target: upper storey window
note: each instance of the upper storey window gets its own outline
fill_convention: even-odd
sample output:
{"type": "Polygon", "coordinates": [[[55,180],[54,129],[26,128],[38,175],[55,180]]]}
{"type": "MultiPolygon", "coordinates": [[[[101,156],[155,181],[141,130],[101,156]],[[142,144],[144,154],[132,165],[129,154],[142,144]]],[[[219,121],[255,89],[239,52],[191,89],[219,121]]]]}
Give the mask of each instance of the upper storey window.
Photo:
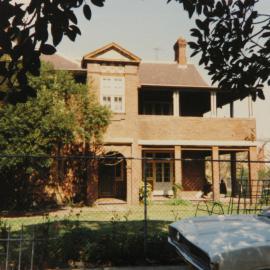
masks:
{"type": "Polygon", "coordinates": [[[161,89],[163,90],[153,89],[149,90],[145,89],[140,89],[139,94],[139,114],[144,115],[173,115],[173,92],[169,90],[161,89]]]}
{"type": "Polygon", "coordinates": [[[101,94],[100,98],[101,104],[109,107],[113,112],[120,113],[124,113],[125,111],[124,100],[125,102],[125,81],[124,77],[120,76],[102,76],[101,79],[101,94]]]}

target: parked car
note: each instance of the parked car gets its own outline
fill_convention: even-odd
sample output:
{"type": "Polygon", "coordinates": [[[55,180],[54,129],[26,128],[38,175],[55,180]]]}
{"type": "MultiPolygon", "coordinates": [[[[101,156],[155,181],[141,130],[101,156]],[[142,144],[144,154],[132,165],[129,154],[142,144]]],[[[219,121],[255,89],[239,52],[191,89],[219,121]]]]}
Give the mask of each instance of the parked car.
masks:
{"type": "Polygon", "coordinates": [[[173,223],[169,226],[169,236],[168,240],[176,249],[179,254],[190,264],[197,269],[202,270],[270,270],[270,208],[257,215],[246,215],[216,216],[198,217],[181,220],[173,223]]]}

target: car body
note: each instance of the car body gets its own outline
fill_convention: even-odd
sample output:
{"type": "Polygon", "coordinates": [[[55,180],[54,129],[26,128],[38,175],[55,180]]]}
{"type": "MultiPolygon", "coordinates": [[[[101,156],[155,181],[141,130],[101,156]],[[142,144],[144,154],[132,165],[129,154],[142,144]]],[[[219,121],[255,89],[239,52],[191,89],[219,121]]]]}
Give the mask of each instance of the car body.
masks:
{"type": "Polygon", "coordinates": [[[269,209],[258,215],[242,215],[220,216],[214,216],[198,217],[181,220],[173,223],[169,226],[169,243],[173,245],[181,256],[188,262],[196,268],[200,270],[265,270],[270,269],[270,211],[269,209]]]}

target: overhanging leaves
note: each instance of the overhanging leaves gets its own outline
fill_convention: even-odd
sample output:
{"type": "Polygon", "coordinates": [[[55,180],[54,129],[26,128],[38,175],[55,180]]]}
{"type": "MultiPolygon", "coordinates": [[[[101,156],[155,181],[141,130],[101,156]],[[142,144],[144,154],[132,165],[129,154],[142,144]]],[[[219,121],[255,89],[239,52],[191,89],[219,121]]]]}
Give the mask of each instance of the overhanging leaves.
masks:
{"type": "Polygon", "coordinates": [[[225,90],[232,90],[237,93],[241,97],[245,97],[249,92],[253,98],[257,97],[264,99],[262,88],[265,82],[270,82],[270,14],[259,14],[256,8],[258,0],[194,0],[174,0],[180,3],[191,17],[196,13],[201,16],[196,21],[197,28],[191,29],[191,35],[196,40],[188,43],[193,51],[192,56],[200,54],[200,59],[199,63],[203,64],[211,77],[213,84],[217,82],[219,87],[225,90]]]}
{"type": "MultiPolygon", "coordinates": [[[[32,0],[26,4],[16,4],[17,1],[10,1],[2,0],[0,3],[0,60],[5,62],[5,68],[0,68],[0,78],[5,78],[0,80],[0,84],[5,82],[9,85],[4,92],[0,92],[0,99],[9,100],[11,96],[14,97],[18,96],[18,100],[24,100],[29,96],[33,95],[31,88],[26,87],[28,82],[24,79],[24,75],[28,72],[38,77],[39,73],[40,62],[39,57],[41,53],[49,55],[56,53],[56,46],[62,41],[63,36],[67,36],[71,41],[75,41],[76,37],[81,34],[80,30],[77,26],[78,21],[76,16],[74,10],[83,6],[83,12],[86,19],[90,20],[92,15],[90,7],[87,2],[99,7],[104,5],[105,0],[46,0],[40,1],[32,0]],[[48,40],[52,40],[53,45],[48,44],[48,40]]],[[[16,101],[16,98],[11,99],[16,101]]]]}

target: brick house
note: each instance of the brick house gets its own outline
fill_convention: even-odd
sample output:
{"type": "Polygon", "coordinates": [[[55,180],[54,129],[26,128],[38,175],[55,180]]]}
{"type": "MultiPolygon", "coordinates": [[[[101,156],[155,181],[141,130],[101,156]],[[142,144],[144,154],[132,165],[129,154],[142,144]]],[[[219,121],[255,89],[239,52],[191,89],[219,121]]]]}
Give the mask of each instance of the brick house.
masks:
{"type": "Polygon", "coordinates": [[[257,179],[257,165],[248,161],[257,159],[256,122],[252,112],[252,100],[247,96],[247,113],[245,117],[235,117],[234,110],[234,103],[239,97],[235,95],[210,86],[205,82],[194,65],[187,63],[186,50],[186,41],[180,37],[173,47],[175,58],[172,62],[146,62],[114,42],[83,56],[81,66],[60,56],[43,57],[43,60],[52,62],[55,68],[69,70],[73,72],[79,82],[86,82],[89,86],[89,91],[93,91],[101,104],[109,106],[113,113],[112,121],[104,137],[104,147],[106,154],[123,158],[123,162],[116,162],[112,164],[100,164],[98,176],[90,178],[88,188],[89,199],[92,203],[101,198],[115,198],[132,205],[139,202],[139,188],[144,175],[152,186],[154,198],[162,196],[171,196],[173,184],[178,184],[182,186],[184,191],[193,192],[201,190],[207,178],[213,185],[213,196],[216,201],[220,196],[220,181],[223,176],[221,165],[217,160],[229,157],[229,179],[232,193],[237,189],[237,163],[231,161],[236,160],[238,154],[244,154],[249,179],[257,179]],[[217,112],[224,105],[229,106],[229,117],[220,117],[217,112]]]}
{"type": "MultiPolygon", "coordinates": [[[[172,194],[172,187],[174,183],[182,185],[184,191],[192,191],[201,190],[206,178],[206,158],[218,160],[221,155],[229,155],[230,159],[235,161],[237,153],[244,152],[249,160],[255,160],[257,156],[256,139],[256,122],[252,115],[252,102],[248,96],[248,117],[240,118],[234,117],[234,102],[239,97],[209,86],[203,79],[194,65],[187,63],[186,50],[186,41],[181,37],[174,45],[175,59],[170,62],[145,62],[132,53],[115,43],[109,44],[84,56],[82,60],[82,68],[87,71],[87,81],[90,91],[94,91],[101,104],[109,106],[113,112],[113,118],[104,138],[105,149],[107,153],[116,153],[124,158],[134,157],[139,159],[128,159],[113,166],[101,165],[99,174],[98,181],[91,183],[90,194],[92,200],[109,197],[121,199],[129,204],[137,203],[139,186],[145,172],[148,181],[153,185],[153,196],[167,196],[172,194]],[[217,116],[217,108],[227,104],[230,106],[230,115],[226,118],[217,116]],[[142,157],[155,158],[156,160],[141,161],[142,157]],[[188,159],[198,159],[189,163],[188,159]]],[[[211,173],[211,179],[214,199],[219,199],[220,170],[218,161],[210,161],[211,173]]],[[[236,177],[236,164],[231,162],[230,171],[231,184],[233,193],[236,177]]],[[[257,175],[256,165],[248,162],[249,179],[256,179],[257,175]]]]}

